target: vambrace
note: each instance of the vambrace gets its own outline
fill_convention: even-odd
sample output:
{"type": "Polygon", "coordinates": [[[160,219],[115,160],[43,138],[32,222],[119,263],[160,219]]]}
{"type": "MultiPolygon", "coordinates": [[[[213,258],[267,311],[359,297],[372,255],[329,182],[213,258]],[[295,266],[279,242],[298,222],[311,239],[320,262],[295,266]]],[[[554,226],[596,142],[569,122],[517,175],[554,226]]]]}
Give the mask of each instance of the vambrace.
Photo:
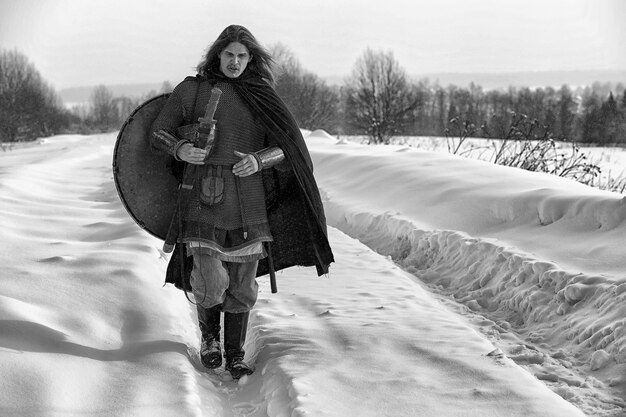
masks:
{"type": "Polygon", "coordinates": [[[180,160],[177,155],[178,149],[183,145],[190,142],[186,140],[181,139],[167,130],[162,129],[152,134],[152,141],[151,141],[153,148],[163,151],[173,156],[176,160],[180,160]]]}
{"type": "Polygon", "coordinates": [[[266,169],[281,164],[286,159],[283,150],[277,146],[272,146],[253,153],[253,155],[257,161],[259,165],[260,169],[266,169]]]}

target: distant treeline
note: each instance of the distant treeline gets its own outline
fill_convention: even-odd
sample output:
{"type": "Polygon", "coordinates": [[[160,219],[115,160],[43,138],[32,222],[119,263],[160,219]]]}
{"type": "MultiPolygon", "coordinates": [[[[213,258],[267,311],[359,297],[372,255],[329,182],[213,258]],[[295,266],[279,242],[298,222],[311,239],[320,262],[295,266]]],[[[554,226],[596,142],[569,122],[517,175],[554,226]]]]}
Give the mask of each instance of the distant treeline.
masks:
{"type": "Polygon", "coordinates": [[[317,76],[303,69],[286,47],[280,44],[273,47],[272,51],[279,64],[278,91],[291,109],[302,128],[311,129],[323,128],[332,134],[367,135],[372,143],[384,143],[394,136],[444,136],[459,120],[476,127],[471,130],[475,137],[507,138],[517,115],[533,119],[542,130],[549,130],[553,138],[586,143],[609,144],[626,144],[626,92],[623,84],[597,83],[587,86],[552,88],[512,88],[486,91],[481,87],[472,83],[466,88],[452,85],[443,87],[426,79],[417,81],[410,80],[391,52],[365,51],[355,64],[351,75],[342,86],[329,86],[317,76]]]}
{"type": "Polygon", "coordinates": [[[616,144],[626,144],[626,92],[621,84],[616,85],[595,83],[590,86],[573,88],[563,85],[560,89],[548,88],[510,88],[505,91],[484,91],[479,87],[471,85],[467,90],[452,86],[445,89],[438,88],[434,89],[435,109],[441,114],[436,131],[445,125],[447,130],[451,121],[463,120],[476,126],[474,137],[507,138],[515,115],[529,118],[537,122],[539,129],[550,131],[555,139],[583,143],[592,143],[601,145],[616,144]]]}
{"type": "Polygon", "coordinates": [[[45,136],[61,132],[68,127],[71,122],[71,115],[63,108],[63,104],[58,96],[24,55],[15,51],[0,51],[0,142],[23,140],[29,140],[39,136],[45,136]]]}
{"type": "Polygon", "coordinates": [[[25,55],[17,51],[8,51],[0,50],[0,142],[28,141],[41,137],[67,133],[89,134],[117,130],[136,107],[149,98],[172,89],[169,82],[164,82],[159,92],[153,91],[140,98],[115,97],[104,84],[94,88],[88,104],[78,105],[70,109],[66,108],[59,96],[48,84],[25,55]]]}
{"type": "Polygon", "coordinates": [[[461,120],[467,125],[476,126],[471,131],[475,137],[507,138],[517,115],[536,121],[540,129],[549,130],[553,138],[584,143],[611,144],[626,144],[626,92],[623,84],[597,83],[587,86],[572,87],[565,85],[559,88],[512,88],[486,91],[473,83],[468,87],[449,86],[443,87],[426,79],[417,81],[410,80],[391,52],[375,52],[368,49],[357,61],[351,75],[341,87],[328,86],[316,76],[302,69],[295,58],[280,45],[273,52],[280,62],[283,74],[278,80],[277,89],[294,113],[301,127],[309,129],[322,128],[334,134],[367,135],[372,143],[387,143],[392,136],[443,136],[461,120]]]}
{"type": "MultiPolygon", "coordinates": [[[[610,144],[626,144],[626,91],[622,84],[594,84],[587,86],[552,88],[512,88],[486,91],[471,83],[469,87],[443,86],[425,80],[411,81],[391,52],[366,50],[355,64],[352,73],[341,86],[329,85],[318,76],[304,69],[290,51],[282,43],[270,47],[277,64],[277,91],[292,111],[302,129],[323,129],[335,135],[368,135],[371,143],[387,143],[392,136],[444,136],[451,126],[461,120],[468,126],[476,126],[472,131],[473,136],[506,137],[511,123],[511,114],[522,115],[537,121],[536,125],[551,132],[555,138],[585,143],[610,144]]],[[[0,51],[0,141],[21,141],[62,133],[91,133],[117,130],[138,105],[153,96],[171,91],[172,85],[165,81],[159,91],[153,91],[140,98],[115,97],[104,84],[95,88],[88,104],[66,109],[56,93],[23,54],[17,51],[0,51]]]]}

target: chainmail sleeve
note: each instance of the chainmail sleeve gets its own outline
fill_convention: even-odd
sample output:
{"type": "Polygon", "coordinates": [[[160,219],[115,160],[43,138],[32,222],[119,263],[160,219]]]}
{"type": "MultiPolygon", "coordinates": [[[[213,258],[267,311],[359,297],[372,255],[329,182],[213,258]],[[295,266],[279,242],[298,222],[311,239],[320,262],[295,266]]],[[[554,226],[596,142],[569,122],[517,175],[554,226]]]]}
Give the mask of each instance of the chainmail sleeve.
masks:
{"type": "Polygon", "coordinates": [[[186,79],[177,86],[167,99],[164,106],[155,120],[152,125],[150,133],[151,143],[153,149],[163,151],[175,157],[178,149],[183,144],[188,141],[177,134],[177,129],[181,126],[187,124],[186,120],[191,120],[194,104],[189,97],[195,98],[194,90],[198,87],[195,80],[186,79]],[[167,134],[158,134],[160,131],[167,134]]]}

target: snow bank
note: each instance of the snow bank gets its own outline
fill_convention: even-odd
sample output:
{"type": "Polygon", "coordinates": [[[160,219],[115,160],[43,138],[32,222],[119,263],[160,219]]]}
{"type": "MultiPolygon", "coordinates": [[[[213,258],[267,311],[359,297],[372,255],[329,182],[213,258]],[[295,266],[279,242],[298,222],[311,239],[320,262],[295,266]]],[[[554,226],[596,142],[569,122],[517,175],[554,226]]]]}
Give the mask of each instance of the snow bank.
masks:
{"type": "Polygon", "coordinates": [[[316,139],[324,139],[332,141],[336,141],[336,139],[331,135],[322,129],[317,129],[307,135],[307,138],[316,139]]]}
{"type": "Polygon", "coordinates": [[[533,372],[537,377],[559,386],[559,392],[567,398],[574,398],[584,390],[604,385],[623,398],[626,391],[626,319],[626,198],[586,187],[568,180],[441,154],[436,155],[404,147],[365,146],[343,143],[339,146],[319,141],[312,144],[316,175],[324,192],[329,224],[357,238],[380,253],[388,255],[435,291],[453,297],[472,311],[490,319],[492,323],[488,331],[495,339],[512,329],[527,343],[537,348],[532,352],[516,343],[509,344],[507,354],[520,363],[530,365],[551,361],[557,365],[551,372],[542,367],[533,372]],[[568,368],[577,369],[577,377],[568,368]]]}

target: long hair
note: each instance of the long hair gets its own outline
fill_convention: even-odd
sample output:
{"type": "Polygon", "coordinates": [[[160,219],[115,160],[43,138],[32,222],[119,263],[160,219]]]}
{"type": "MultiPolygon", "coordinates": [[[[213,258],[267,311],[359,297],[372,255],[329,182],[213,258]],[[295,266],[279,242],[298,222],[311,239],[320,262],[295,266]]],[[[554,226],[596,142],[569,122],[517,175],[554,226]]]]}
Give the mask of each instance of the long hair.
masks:
{"type": "Polygon", "coordinates": [[[220,74],[220,54],[230,43],[237,42],[243,44],[249,51],[251,58],[244,72],[245,73],[252,73],[265,79],[271,85],[275,85],[275,78],[272,69],[274,61],[269,52],[263,47],[259,43],[248,29],[239,25],[230,25],[224,29],[213,44],[209,48],[202,60],[197,67],[198,74],[207,77],[212,73],[216,74],[220,74]]]}

